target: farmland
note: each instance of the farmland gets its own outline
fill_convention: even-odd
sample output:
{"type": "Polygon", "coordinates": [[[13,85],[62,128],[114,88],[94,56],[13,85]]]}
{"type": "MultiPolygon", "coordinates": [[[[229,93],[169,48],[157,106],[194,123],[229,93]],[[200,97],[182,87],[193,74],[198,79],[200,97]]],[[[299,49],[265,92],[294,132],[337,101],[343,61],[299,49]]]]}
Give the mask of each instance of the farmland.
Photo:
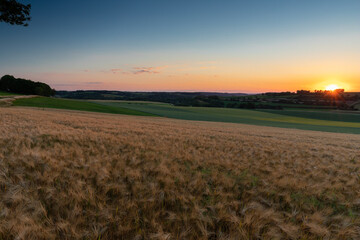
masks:
{"type": "Polygon", "coordinates": [[[154,117],[116,115],[48,109],[19,108],[2,108],[0,112],[0,211],[0,235],[2,239],[206,239],[360,239],[360,174],[359,135],[318,132],[227,123],[187,121],[154,117]]]}
{"type": "Polygon", "coordinates": [[[126,108],[146,112],[160,116],[188,120],[210,121],[240,123],[256,125],[289,128],[295,128],[309,130],[313,130],[333,132],[354,133],[360,134],[360,114],[356,113],[333,112],[321,110],[271,110],[256,110],[236,109],[220,108],[198,107],[180,107],[162,103],[153,103],[117,101],[97,101],[97,103],[107,106],[126,108]]]}
{"type": "Polygon", "coordinates": [[[32,98],[28,98],[18,99],[13,102],[13,106],[26,106],[31,107],[50,108],[65,109],[74,110],[87,111],[96,112],[109,113],[118,114],[137,115],[146,116],[150,116],[153,114],[138,111],[136,110],[126,108],[107,106],[105,106],[95,103],[83,101],[73,100],[55,98],[39,97],[32,98]]]}
{"type": "Polygon", "coordinates": [[[57,98],[36,97],[32,98],[24,98],[13,101],[13,106],[22,106],[46,108],[52,108],[76,110],[109,113],[148,116],[156,116],[188,120],[241,123],[254,125],[287,128],[333,132],[360,134],[360,114],[356,112],[332,111],[321,109],[307,109],[303,110],[299,109],[271,110],[267,109],[259,110],[237,109],[229,108],[193,107],[182,107],[164,103],[140,101],[95,101],[73,100],[57,98]]]}
{"type": "Polygon", "coordinates": [[[291,128],[331,132],[349,133],[360,134],[360,114],[356,112],[332,111],[321,109],[311,109],[301,110],[297,109],[273,110],[266,109],[258,110],[220,108],[200,107],[185,107],[175,106],[165,103],[138,101],[95,101],[73,100],[57,98],[36,97],[34,98],[28,98],[18,99],[13,102],[13,106],[25,106],[45,108],[54,108],[76,110],[108,113],[133,115],[156,116],[188,120],[241,123],[263,126],[268,126],[286,128],[291,128]]]}

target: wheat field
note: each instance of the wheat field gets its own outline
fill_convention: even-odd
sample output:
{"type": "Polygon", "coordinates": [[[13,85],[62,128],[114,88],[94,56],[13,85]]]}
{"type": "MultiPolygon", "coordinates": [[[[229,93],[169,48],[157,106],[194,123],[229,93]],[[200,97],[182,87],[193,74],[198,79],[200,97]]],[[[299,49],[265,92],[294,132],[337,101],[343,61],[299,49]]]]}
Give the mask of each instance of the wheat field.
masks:
{"type": "Polygon", "coordinates": [[[360,135],[328,133],[224,123],[186,121],[154,117],[129,116],[59,110],[44,110],[24,108],[0,108],[0,239],[360,239],[360,135]]]}

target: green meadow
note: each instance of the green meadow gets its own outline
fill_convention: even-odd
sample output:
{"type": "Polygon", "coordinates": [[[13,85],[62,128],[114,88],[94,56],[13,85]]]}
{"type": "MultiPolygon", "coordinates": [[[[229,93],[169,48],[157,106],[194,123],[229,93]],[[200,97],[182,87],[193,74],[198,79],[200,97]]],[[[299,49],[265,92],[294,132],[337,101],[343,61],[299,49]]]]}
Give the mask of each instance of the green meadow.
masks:
{"type": "Polygon", "coordinates": [[[288,116],[313,119],[322,120],[336,121],[345,122],[350,122],[359,123],[360,121],[360,112],[356,113],[357,112],[351,113],[353,112],[343,112],[334,110],[328,111],[321,109],[317,110],[311,109],[302,110],[294,109],[285,109],[283,110],[262,110],[265,112],[279,114],[287,116],[288,116]]]}
{"type": "Polygon", "coordinates": [[[17,94],[12,93],[1,91],[0,91],[0,97],[11,96],[15,96],[19,94],[17,94]]]}
{"type": "Polygon", "coordinates": [[[132,115],[147,116],[151,116],[154,114],[139,111],[134,109],[127,108],[123,108],[119,106],[110,106],[100,104],[93,102],[74,100],[62,99],[58,98],[38,97],[33,98],[28,98],[18,99],[13,102],[13,106],[25,106],[32,107],[49,108],[64,109],[84,111],[99,112],[104,113],[123,114],[132,115]]]}
{"type": "Polygon", "coordinates": [[[314,110],[310,111],[290,110],[249,110],[243,109],[221,108],[191,107],[180,107],[162,103],[147,103],[124,101],[115,101],[111,102],[97,101],[97,103],[107,106],[125,108],[145,112],[164,117],[188,120],[240,123],[256,125],[309,130],[325,131],[330,132],[353,133],[360,134],[360,114],[352,113],[337,113],[332,111],[314,110]]]}

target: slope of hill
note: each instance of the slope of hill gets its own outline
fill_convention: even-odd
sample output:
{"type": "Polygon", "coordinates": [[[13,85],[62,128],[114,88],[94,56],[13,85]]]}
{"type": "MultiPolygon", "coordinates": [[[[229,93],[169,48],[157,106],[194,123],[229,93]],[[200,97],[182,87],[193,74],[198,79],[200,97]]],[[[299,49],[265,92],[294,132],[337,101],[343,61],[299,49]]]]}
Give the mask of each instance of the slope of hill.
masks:
{"type": "Polygon", "coordinates": [[[74,100],[54,98],[40,97],[33,97],[31,98],[25,98],[15,99],[17,100],[12,102],[14,106],[25,106],[32,107],[51,108],[64,109],[84,111],[97,112],[107,113],[122,114],[132,115],[149,116],[154,116],[154,114],[143,112],[136,110],[125,108],[118,107],[106,106],[91,102],[74,100]]]}
{"type": "Polygon", "coordinates": [[[25,106],[47,108],[54,108],[76,110],[110,113],[120,114],[139,115],[158,116],[188,120],[242,123],[256,125],[311,130],[348,133],[360,134],[360,114],[343,112],[334,112],[315,110],[310,111],[288,110],[275,111],[267,110],[253,110],[222,108],[196,107],[182,107],[164,103],[129,101],[97,101],[73,100],[57,98],[34,97],[36,98],[20,99],[13,102],[13,106],[25,106]]]}
{"type": "Polygon", "coordinates": [[[188,120],[212,121],[221,122],[225,122],[242,123],[255,125],[302,129],[309,130],[336,132],[351,133],[360,134],[360,114],[325,112],[313,110],[312,112],[306,111],[297,111],[281,110],[277,111],[263,110],[253,110],[222,108],[196,107],[181,107],[168,104],[149,103],[124,101],[97,101],[97,103],[107,106],[126,108],[154,114],[160,116],[188,120]]]}

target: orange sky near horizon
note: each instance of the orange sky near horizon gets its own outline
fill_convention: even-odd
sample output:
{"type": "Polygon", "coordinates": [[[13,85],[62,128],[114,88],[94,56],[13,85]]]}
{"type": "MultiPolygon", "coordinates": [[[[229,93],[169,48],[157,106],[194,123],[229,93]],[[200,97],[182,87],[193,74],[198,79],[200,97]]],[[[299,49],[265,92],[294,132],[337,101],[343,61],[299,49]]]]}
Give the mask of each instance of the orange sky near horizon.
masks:
{"type": "Polygon", "coordinates": [[[289,67],[289,64],[284,67],[280,64],[261,66],[249,63],[237,64],[210,62],[204,62],[204,63],[169,65],[150,67],[142,67],[126,66],[126,68],[116,68],[104,70],[86,70],[69,72],[27,73],[22,76],[28,78],[47,82],[51,86],[57,90],[75,90],[79,89],[90,90],[146,91],[205,91],[254,93],[265,92],[294,91],[302,89],[311,90],[324,90],[328,85],[335,84],[349,92],[360,92],[360,74],[357,73],[355,68],[347,64],[347,69],[335,69],[334,66],[328,65],[322,68],[315,64],[310,67],[304,65],[289,67]]]}
{"type": "Polygon", "coordinates": [[[118,73],[114,74],[92,73],[78,73],[58,74],[49,73],[45,74],[32,74],[34,79],[45,81],[50,78],[55,81],[58,80],[62,84],[48,83],[57,90],[75,90],[79,89],[88,90],[108,90],[131,91],[192,91],[245,92],[249,93],[268,92],[293,91],[302,89],[307,90],[324,90],[328,85],[335,84],[340,88],[344,88],[348,92],[360,92],[360,78],[355,76],[340,77],[322,76],[313,76],[303,77],[299,76],[293,77],[266,77],[268,78],[234,76],[227,74],[182,74],[178,75],[164,74],[153,74],[145,76],[129,76],[118,73]],[[77,81],[70,81],[76,77],[77,81]]]}

